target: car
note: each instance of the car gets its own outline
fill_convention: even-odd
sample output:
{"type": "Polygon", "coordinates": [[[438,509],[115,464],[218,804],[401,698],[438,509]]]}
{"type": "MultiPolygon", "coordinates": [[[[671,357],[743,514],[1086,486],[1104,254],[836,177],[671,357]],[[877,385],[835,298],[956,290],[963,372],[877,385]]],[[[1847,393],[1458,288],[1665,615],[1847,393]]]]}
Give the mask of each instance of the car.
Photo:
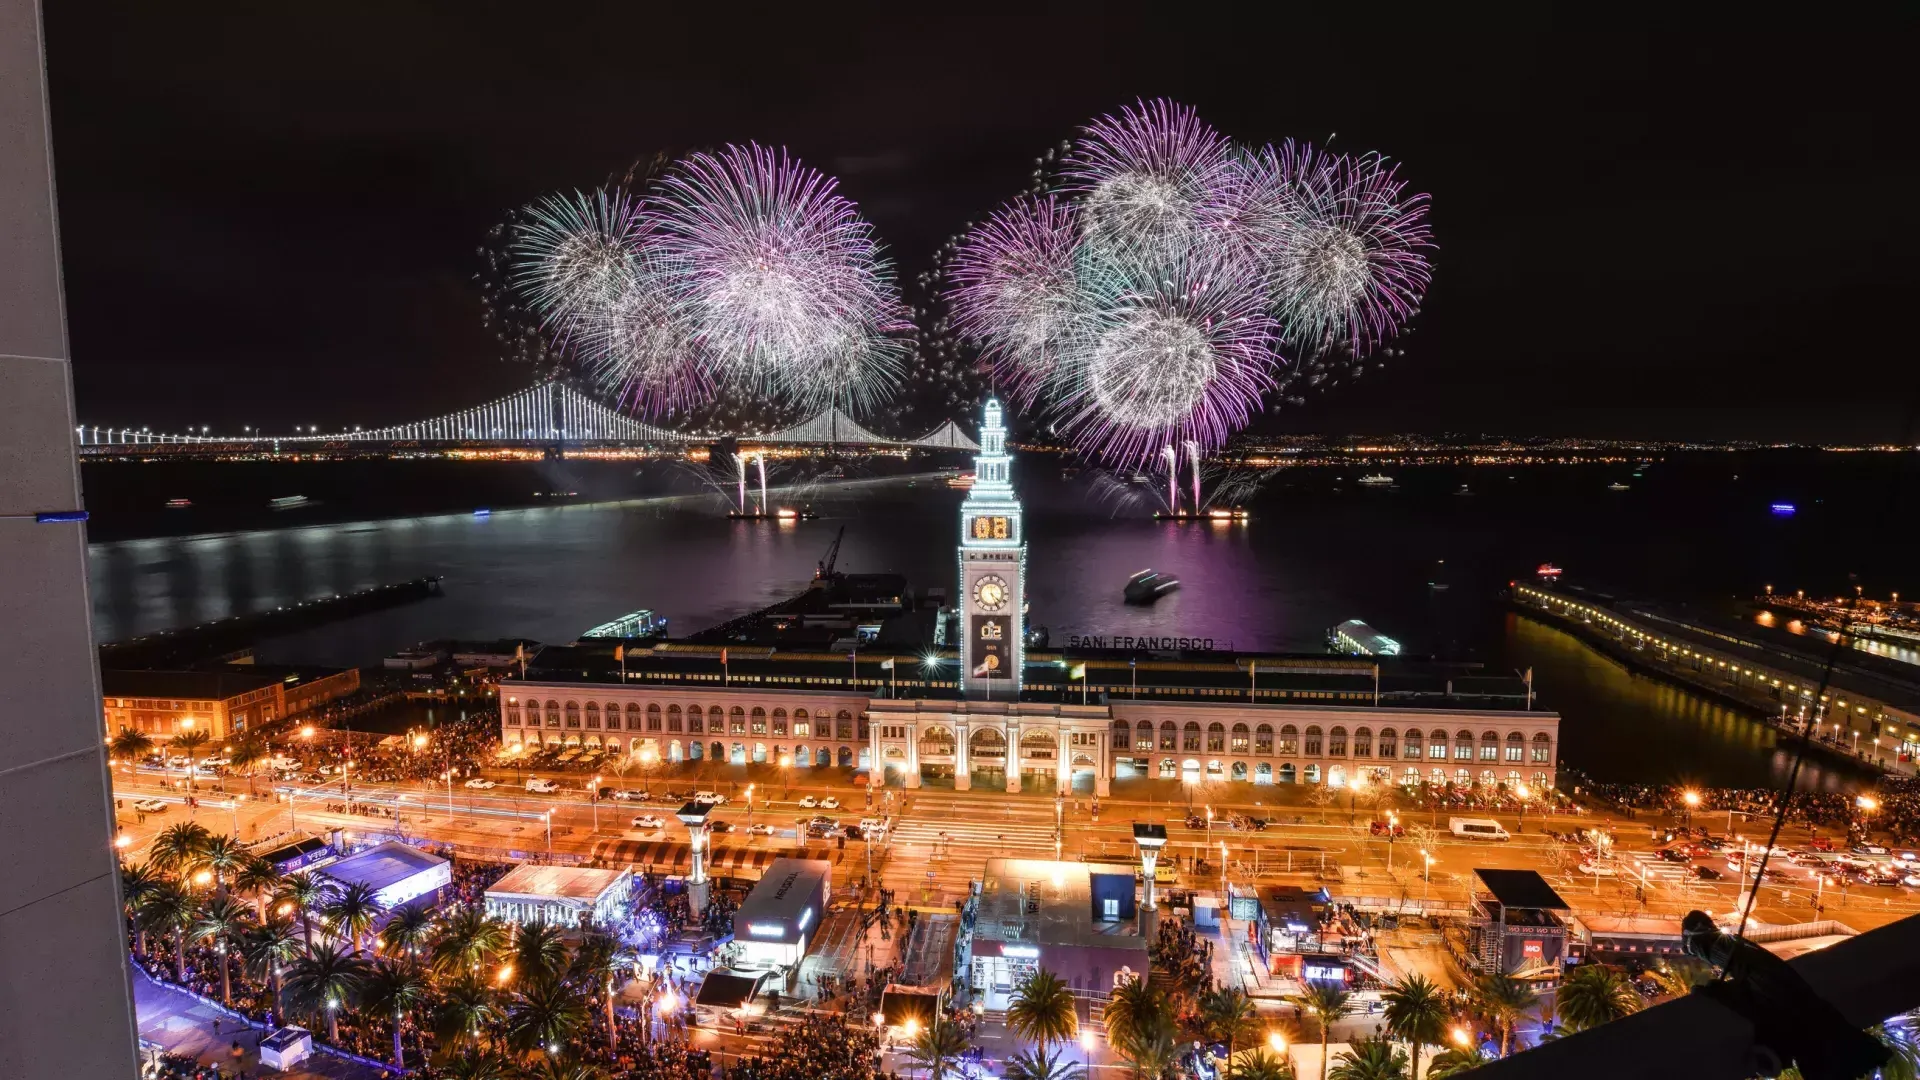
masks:
{"type": "Polygon", "coordinates": [[[1882,857],[1891,855],[1890,849],[1883,846],[1870,844],[1853,845],[1850,850],[1852,854],[1863,856],[1882,857]]]}
{"type": "Polygon", "coordinates": [[[1898,884],[1905,874],[1899,869],[1885,865],[1877,865],[1861,872],[1864,884],[1877,885],[1889,885],[1898,884]]]}
{"type": "Polygon", "coordinates": [[[1723,875],[1712,867],[1704,865],[1698,865],[1694,867],[1694,872],[1697,878],[1701,880],[1720,880],[1723,875]]]}
{"type": "Polygon", "coordinates": [[[663,828],[665,823],[662,819],[649,814],[643,814],[632,819],[632,828],[650,830],[663,828]]]}
{"type": "Polygon", "coordinates": [[[1788,855],[1788,862],[1795,866],[1814,867],[1824,867],[1828,861],[1820,855],[1810,852],[1793,852],[1788,855]]]}
{"type": "Polygon", "coordinates": [[[222,757],[212,757],[199,760],[198,765],[204,767],[213,768],[224,767],[231,764],[230,759],[222,757]]]}
{"type": "Polygon", "coordinates": [[[819,802],[820,807],[826,809],[838,809],[840,805],[839,801],[837,797],[829,796],[819,802]]]}
{"type": "Polygon", "coordinates": [[[1843,869],[1856,871],[1865,869],[1873,865],[1869,860],[1852,854],[1838,854],[1831,859],[1832,864],[1843,869]]]}
{"type": "Polygon", "coordinates": [[[729,801],[726,796],[710,791],[695,791],[692,796],[692,801],[704,805],[724,805],[729,801]]]}
{"type": "Polygon", "coordinates": [[[731,823],[723,820],[710,820],[707,824],[708,831],[717,834],[723,834],[732,831],[734,827],[731,823]]]}
{"type": "Polygon", "coordinates": [[[620,789],[611,791],[611,799],[623,801],[648,801],[650,797],[647,792],[633,789],[620,789]]]}
{"type": "Polygon", "coordinates": [[[560,789],[554,781],[546,780],[535,777],[528,777],[524,785],[526,791],[534,793],[556,793],[560,789]]]}
{"type": "Polygon", "coordinates": [[[798,805],[803,808],[814,808],[820,805],[814,796],[808,795],[799,800],[798,805]]]}
{"type": "Polygon", "coordinates": [[[1691,856],[1682,848],[1669,847],[1657,850],[1655,854],[1661,860],[1669,862],[1682,863],[1690,861],[1691,856]]]}
{"type": "Polygon", "coordinates": [[[885,818],[868,817],[862,818],[858,824],[864,833],[870,835],[878,835],[885,832],[888,823],[885,818]]]}
{"type": "Polygon", "coordinates": [[[1611,863],[1597,862],[1590,860],[1584,860],[1578,866],[1579,872],[1599,876],[1613,876],[1617,874],[1617,870],[1611,863]]]}
{"type": "Polygon", "coordinates": [[[1726,841],[1722,838],[1709,836],[1701,838],[1700,845],[1710,851],[1718,851],[1723,849],[1726,845],[1726,841]]]}
{"type": "Polygon", "coordinates": [[[156,799],[148,799],[134,803],[134,809],[141,813],[158,813],[167,810],[169,803],[156,799]]]}
{"type": "Polygon", "coordinates": [[[776,830],[772,825],[763,823],[751,826],[746,830],[749,835],[768,836],[773,836],[776,830]]]}
{"type": "Polygon", "coordinates": [[[841,827],[840,831],[840,835],[849,840],[862,840],[864,837],[864,833],[857,824],[848,824],[841,827]]]}
{"type": "Polygon", "coordinates": [[[468,788],[477,789],[491,789],[497,786],[495,781],[483,778],[476,777],[465,782],[464,786],[468,788]]]}
{"type": "Polygon", "coordinates": [[[1909,850],[1897,850],[1893,852],[1893,858],[1896,863],[1900,863],[1911,864],[1920,863],[1920,852],[1909,850]]]}
{"type": "Polygon", "coordinates": [[[1902,879],[1901,885],[1911,888],[1920,888],[1920,874],[1911,874],[1902,879]]]}
{"type": "Polygon", "coordinates": [[[1834,844],[1830,839],[1822,837],[1813,837],[1806,844],[1808,851],[1829,852],[1834,851],[1834,844]]]}

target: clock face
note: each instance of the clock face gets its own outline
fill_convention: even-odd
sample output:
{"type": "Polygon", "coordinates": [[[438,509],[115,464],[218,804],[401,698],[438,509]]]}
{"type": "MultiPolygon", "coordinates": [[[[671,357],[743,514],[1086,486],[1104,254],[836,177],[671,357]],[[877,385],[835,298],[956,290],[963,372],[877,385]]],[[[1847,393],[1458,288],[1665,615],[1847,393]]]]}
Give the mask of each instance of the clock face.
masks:
{"type": "Polygon", "coordinates": [[[998,575],[988,574],[977,579],[974,588],[974,598],[978,607],[988,611],[997,611],[1004,607],[1008,598],[1007,583],[998,575]]]}

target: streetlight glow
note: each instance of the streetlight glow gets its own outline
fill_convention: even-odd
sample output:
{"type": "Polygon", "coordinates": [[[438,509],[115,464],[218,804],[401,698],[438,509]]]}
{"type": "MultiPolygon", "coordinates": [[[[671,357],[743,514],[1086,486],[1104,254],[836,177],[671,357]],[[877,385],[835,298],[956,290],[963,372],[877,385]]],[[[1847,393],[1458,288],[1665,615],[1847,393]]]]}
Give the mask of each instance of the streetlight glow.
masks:
{"type": "Polygon", "coordinates": [[[1286,1047],[1286,1040],[1283,1034],[1278,1031],[1274,1031],[1269,1034],[1268,1043],[1271,1050],[1276,1054],[1284,1054],[1286,1047]]]}

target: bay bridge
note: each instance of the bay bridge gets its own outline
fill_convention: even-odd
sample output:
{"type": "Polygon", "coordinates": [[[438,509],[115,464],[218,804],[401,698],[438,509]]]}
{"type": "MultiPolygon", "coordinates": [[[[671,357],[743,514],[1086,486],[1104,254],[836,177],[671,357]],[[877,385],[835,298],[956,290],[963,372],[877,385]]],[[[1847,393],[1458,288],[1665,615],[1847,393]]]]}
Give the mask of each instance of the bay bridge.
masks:
{"type": "Polygon", "coordinates": [[[803,422],[770,432],[682,432],[644,423],[605,405],[560,382],[550,380],[494,401],[438,417],[384,427],[322,432],[315,429],[272,435],[250,429],[239,435],[207,432],[158,432],[143,428],[81,425],[75,434],[83,455],[129,453],[286,451],[394,447],[453,447],[474,449],[579,445],[675,447],[706,444],[725,439],[764,445],[829,445],[879,449],[912,448],[978,451],[976,442],[950,420],[916,439],[894,439],[876,434],[834,406],[803,422]]]}

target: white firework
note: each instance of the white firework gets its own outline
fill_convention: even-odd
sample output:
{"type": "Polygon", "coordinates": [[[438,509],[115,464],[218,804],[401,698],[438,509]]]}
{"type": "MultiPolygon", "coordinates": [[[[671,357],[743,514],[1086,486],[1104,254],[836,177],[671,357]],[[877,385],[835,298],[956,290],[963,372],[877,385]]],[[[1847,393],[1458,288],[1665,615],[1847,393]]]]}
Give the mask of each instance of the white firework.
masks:
{"type": "Polygon", "coordinates": [[[1088,125],[1063,164],[1063,177],[1083,198],[1080,207],[1087,241],[1112,258],[1164,265],[1187,254],[1201,236],[1205,218],[1229,167],[1232,145],[1188,107],[1159,99],[1123,109],[1119,117],[1104,117],[1088,125]]]}
{"type": "Polygon", "coordinates": [[[583,316],[575,347],[597,382],[617,403],[640,415],[661,416],[677,413],[706,399],[712,385],[694,361],[692,328],[656,278],[643,271],[632,276],[621,296],[583,316]]]}
{"type": "Polygon", "coordinates": [[[516,228],[512,246],[514,261],[511,282],[529,298],[559,342],[565,343],[582,319],[596,317],[625,294],[638,272],[638,253],[643,229],[636,201],[622,188],[601,188],[589,193],[576,191],[548,196],[527,209],[524,221],[516,228]]]}

